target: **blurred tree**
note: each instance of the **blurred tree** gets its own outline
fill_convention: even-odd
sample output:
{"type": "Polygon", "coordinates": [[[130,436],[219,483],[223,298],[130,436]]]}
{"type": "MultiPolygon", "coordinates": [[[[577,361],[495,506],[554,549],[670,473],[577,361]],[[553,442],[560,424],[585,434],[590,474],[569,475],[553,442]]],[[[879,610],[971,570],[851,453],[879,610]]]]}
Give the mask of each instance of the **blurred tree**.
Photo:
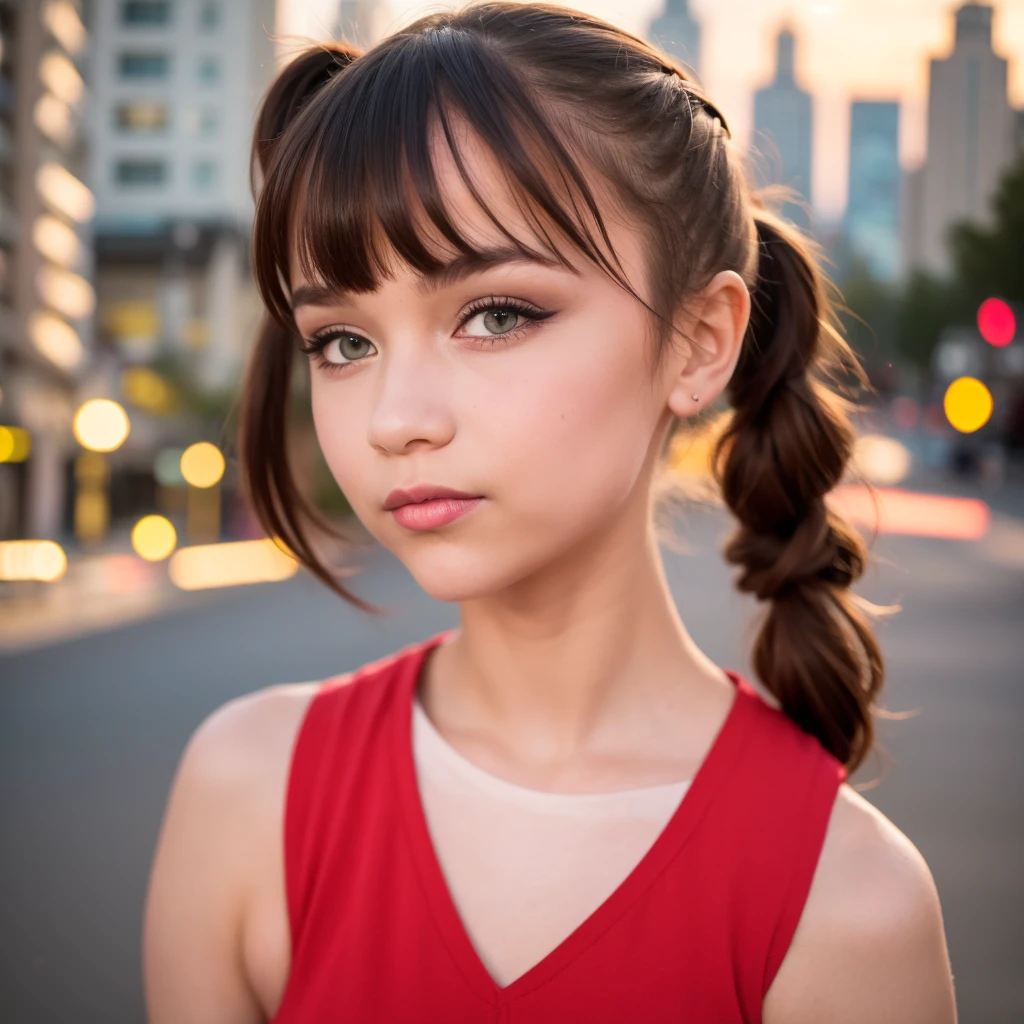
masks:
{"type": "Polygon", "coordinates": [[[992,294],[1010,301],[1024,301],[1024,155],[1005,174],[992,200],[992,223],[987,225],[963,223],[952,228],[950,239],[957,276],[975,304],[992,294]]]}

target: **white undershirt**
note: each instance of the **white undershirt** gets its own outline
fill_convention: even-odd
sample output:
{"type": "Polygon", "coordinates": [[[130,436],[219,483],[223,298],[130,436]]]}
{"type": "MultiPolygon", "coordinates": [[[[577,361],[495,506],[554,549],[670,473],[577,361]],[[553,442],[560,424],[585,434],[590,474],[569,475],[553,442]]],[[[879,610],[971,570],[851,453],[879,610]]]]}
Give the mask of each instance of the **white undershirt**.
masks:
{"type": "Polygon", "coordinates": [[[473,946],[498,985],[507,986],[557,947],[622,883],[656,840],[684,797],[689,781],[608,793],[564,794],[530,790],[494,776],[466,759],[441,736],[416,699],[413,706],[413,749],[419,788],[432,844],[454,903],[473,946]]]}

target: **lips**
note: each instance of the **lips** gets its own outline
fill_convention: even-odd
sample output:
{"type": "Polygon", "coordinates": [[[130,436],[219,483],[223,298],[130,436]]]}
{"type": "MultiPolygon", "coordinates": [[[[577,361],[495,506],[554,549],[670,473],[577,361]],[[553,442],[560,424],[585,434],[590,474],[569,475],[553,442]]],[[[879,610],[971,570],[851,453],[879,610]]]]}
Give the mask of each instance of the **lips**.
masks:
{"type": "Polygon", "coordinates": [[[431,484],[422,484],[406,489],[395,489],[388,494],[384,502],[384,511],[391,511],[405,505],[421,503],[439,499],[457,499],[468,500],[480,498],[481,496],[431,484]]]}

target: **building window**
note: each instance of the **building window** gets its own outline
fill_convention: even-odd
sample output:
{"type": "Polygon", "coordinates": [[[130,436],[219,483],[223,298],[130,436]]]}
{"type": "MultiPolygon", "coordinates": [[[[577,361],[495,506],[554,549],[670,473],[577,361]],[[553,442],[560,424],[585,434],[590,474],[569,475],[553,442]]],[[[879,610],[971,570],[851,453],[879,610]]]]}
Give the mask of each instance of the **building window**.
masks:
{"type": "Polygon", "coordinates": [[[170,20],[171,6],[169,0],[124,0],[121,6],[121,20],[122,24],[133,26],[159,26],[169,24],[170,20]]]}
{"type": "Polygon", "coordinates": [[[119,69],[121,77],[132,79],[162,79],[168,76],[170,68],[169,56],[164,53],[146,53],[130,52],[120,54],[119,69]]]}
{"type": "Polygon", "coordinates": [[[211,85],[217,83],[220,78],[220,63],[217,57],[213,56],[204,56],[199,58],[198,73],[200,81],[204,84],[211,85]]]}
{"type": "Polygon", "coordinates": [[[200,24],[203,29],[209,30],[217,28],[220,24],[221,18],[221,4],[212,0],[207,0],[202,6],[200,12],[200,24]]]}
{"type": "Polygon", "coordinates": [[[200,160],[195,163],[193,167],[193,182],[196,187],[200,189],[208,189],[212,187],[216,184],[218,167],[214,160],[200,160]]]}
{"type": "Polygon", "coordinates": [[[166,129],[168,122],[167,106],[163,103],[138,101],[139,102],[120,104],[116,110],[116,124],[122,131],[137,132],[158,132],[166,129]]]}
{"type": "Polygon", "coordinates": [[[151,187],[160,186],[167,180],[167,167],[165,161],[148,159],[124,159],[118,161],[115,167],[115,177],[118,185],[151,187]]]}
{"type": "Polygon", "coordinates": [[[219,110],[214,107],[205,107],[200,111],[199,120],[199,133],[205,136],[210,136],[216,133],[220,124],[220,119],[219,110]]]}

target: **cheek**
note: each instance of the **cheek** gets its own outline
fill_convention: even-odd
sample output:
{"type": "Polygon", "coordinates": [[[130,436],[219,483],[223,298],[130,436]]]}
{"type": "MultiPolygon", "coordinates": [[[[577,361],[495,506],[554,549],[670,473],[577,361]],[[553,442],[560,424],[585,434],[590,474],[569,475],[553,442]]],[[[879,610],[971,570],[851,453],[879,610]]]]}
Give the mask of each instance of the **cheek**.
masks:
{"type": "Polygon", "coordinates": [[[500,389],[478,411],[504,439],[495,447],[503,453],[502,474],[496,480],[506,499],[519,505],[517,495],[530,496],[530,508],[523,510],[533,523],[540,517],[550,525],[584,514],[595,504],[619,503],[632,491],[646,456],[656,416],[640,337],[635,326],[616,332],[607,325],[558,342],[544,358],[534,352],[524,365],[510,366],[500,389]]]}
{"type": "Polygon", "coordinates": [[[366,441],[366,421],[361,410],[358,389],[344,389],[333,387],[333,381],[314,378],[311,384],[311,407],[317,439],[325,460],[335,480],[357,512],[360,498],[357,485],[360,479],[366,480],[365,467],[372,453],[366,441]]]}

